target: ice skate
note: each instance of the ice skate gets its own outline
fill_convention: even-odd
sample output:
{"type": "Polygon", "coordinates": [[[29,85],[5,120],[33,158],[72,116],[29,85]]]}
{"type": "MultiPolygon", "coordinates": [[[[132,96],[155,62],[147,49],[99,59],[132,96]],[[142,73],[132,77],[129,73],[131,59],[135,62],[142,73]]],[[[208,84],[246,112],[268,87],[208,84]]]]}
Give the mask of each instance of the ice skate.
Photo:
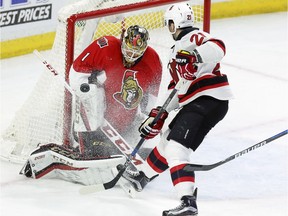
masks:
{"type": "Polygon", "coordinates": [[[197,203],[196,205],[197,188],[194,192],[193,196],[183,196],[181,199],[181,204],[175,208],[168,210],[163,211],[163,212],[162,216],[197,216],[198,214],[197,203]]]}

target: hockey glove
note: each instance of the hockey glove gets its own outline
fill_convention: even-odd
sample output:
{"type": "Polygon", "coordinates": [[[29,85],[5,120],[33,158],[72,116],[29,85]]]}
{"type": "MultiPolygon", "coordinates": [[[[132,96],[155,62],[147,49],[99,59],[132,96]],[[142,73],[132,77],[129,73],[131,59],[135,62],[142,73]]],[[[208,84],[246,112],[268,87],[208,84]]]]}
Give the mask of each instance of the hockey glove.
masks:
{"type": "Polygon", "coordinates": [[[197,62],[197,58],[193,54],[191,55],[188,51],[182,50],[176,53],[176,61],[177,65],[176,66],[181,77],[182,77],[187,80],[194,80],[195,78],[195,77],[194,73],[197,72],[197,66],[195,65],[197,62]]]}
{"type": "Polygon", "coordinates": [[[159,112],[161,108],[162,107],[156,107],[158,108],[154,108],[150,111],[149,116],[140,126],[139,129],[140,134],[141,132],[141,137],[145,138],[146,139],[151,139],[158,135],[160,132],[166,119],[168,116],[168,112],[166,111],[163,112],[160,117],[158,121],[153,125],[151,124],[152,122],[159,112]]]}

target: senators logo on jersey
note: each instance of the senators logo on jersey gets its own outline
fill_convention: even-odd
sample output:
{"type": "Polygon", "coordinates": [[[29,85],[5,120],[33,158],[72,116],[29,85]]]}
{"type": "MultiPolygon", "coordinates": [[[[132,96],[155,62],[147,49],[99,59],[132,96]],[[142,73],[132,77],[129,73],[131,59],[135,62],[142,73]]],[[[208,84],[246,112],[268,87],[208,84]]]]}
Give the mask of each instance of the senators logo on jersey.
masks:
{"type": "Polygon", "coordinates": [[[121,92],[118,92],[113,95],[114,99],[118,102],[122,104],[126,109],[132,109],[136,108],[139,104],[143,96],[143,91],[138,82],[135,76],[136,72],[137,71],[126,70],[125,75],[124,73],[123,81],[122,85],[121,92]]]}

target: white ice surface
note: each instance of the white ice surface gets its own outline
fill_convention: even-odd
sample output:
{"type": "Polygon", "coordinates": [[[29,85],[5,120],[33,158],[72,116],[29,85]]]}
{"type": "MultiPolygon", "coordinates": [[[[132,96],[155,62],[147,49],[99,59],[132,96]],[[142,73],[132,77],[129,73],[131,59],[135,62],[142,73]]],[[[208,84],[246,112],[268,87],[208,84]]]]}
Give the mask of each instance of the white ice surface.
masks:
{"type": "MultiPolygon", "coordinates": [[[[227,52],[222,65],[222,72],[227,74],[236,98],[231,101],[229,112],[224,120],[212,130],[198,150],[192,156],[192,163],[210,164],[226,158],[233,154],[280,132],[288,128],[288,56],[287,13],[273,13],[269,14],[242,17],[212,21],[211,34],[220,38],[226,43],[227,52]]],[[[1,191],[0,200],[0,216],[38,215],[47,216],[105,216],[161,216],[163,210],[175,207],[178,203],[175,193],[171,184],[169,173],[165,173],[152,183],[134,199],[128,198],[118,186],[110,190],[84,196],[77,193],[81,186],[60,180],[41,179],[41,180],[28,179],[17,174],[23,166],[1,161],[0,172],[1,191]]],[[[198,200],[199,216],[288,216],[288,137],[287,135],[245,155],[210,171],[196,173],[196,182],[198,189],[198,200]]],[[[6,128],[31,91],[38,78],[43,66],[35,56],[31,54],[24,56],[1,60],[1,133],[6,128]]]]}

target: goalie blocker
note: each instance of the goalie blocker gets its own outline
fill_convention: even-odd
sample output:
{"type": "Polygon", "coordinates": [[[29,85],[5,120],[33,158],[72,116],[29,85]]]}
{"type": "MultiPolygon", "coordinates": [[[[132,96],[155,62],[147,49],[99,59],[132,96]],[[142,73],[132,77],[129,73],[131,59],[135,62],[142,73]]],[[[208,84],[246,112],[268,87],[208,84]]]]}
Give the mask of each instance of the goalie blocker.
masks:
{"type": "Polygon", "coordinates": [[[62,179],[71,182],[87,185],[99,184],[111,180],[114,176],[113,171],[119,163],[125,163],[125,156],[123,155],[100,156],[92,157],[85,157],[77,151],[52,143],[48,144],[40,145],[36,150],[32,152],[29,158],[24,166],[20,172],[27,177],[35,178],[36,179],[44,177],[47,178],[53,178],[62,179]]]}

